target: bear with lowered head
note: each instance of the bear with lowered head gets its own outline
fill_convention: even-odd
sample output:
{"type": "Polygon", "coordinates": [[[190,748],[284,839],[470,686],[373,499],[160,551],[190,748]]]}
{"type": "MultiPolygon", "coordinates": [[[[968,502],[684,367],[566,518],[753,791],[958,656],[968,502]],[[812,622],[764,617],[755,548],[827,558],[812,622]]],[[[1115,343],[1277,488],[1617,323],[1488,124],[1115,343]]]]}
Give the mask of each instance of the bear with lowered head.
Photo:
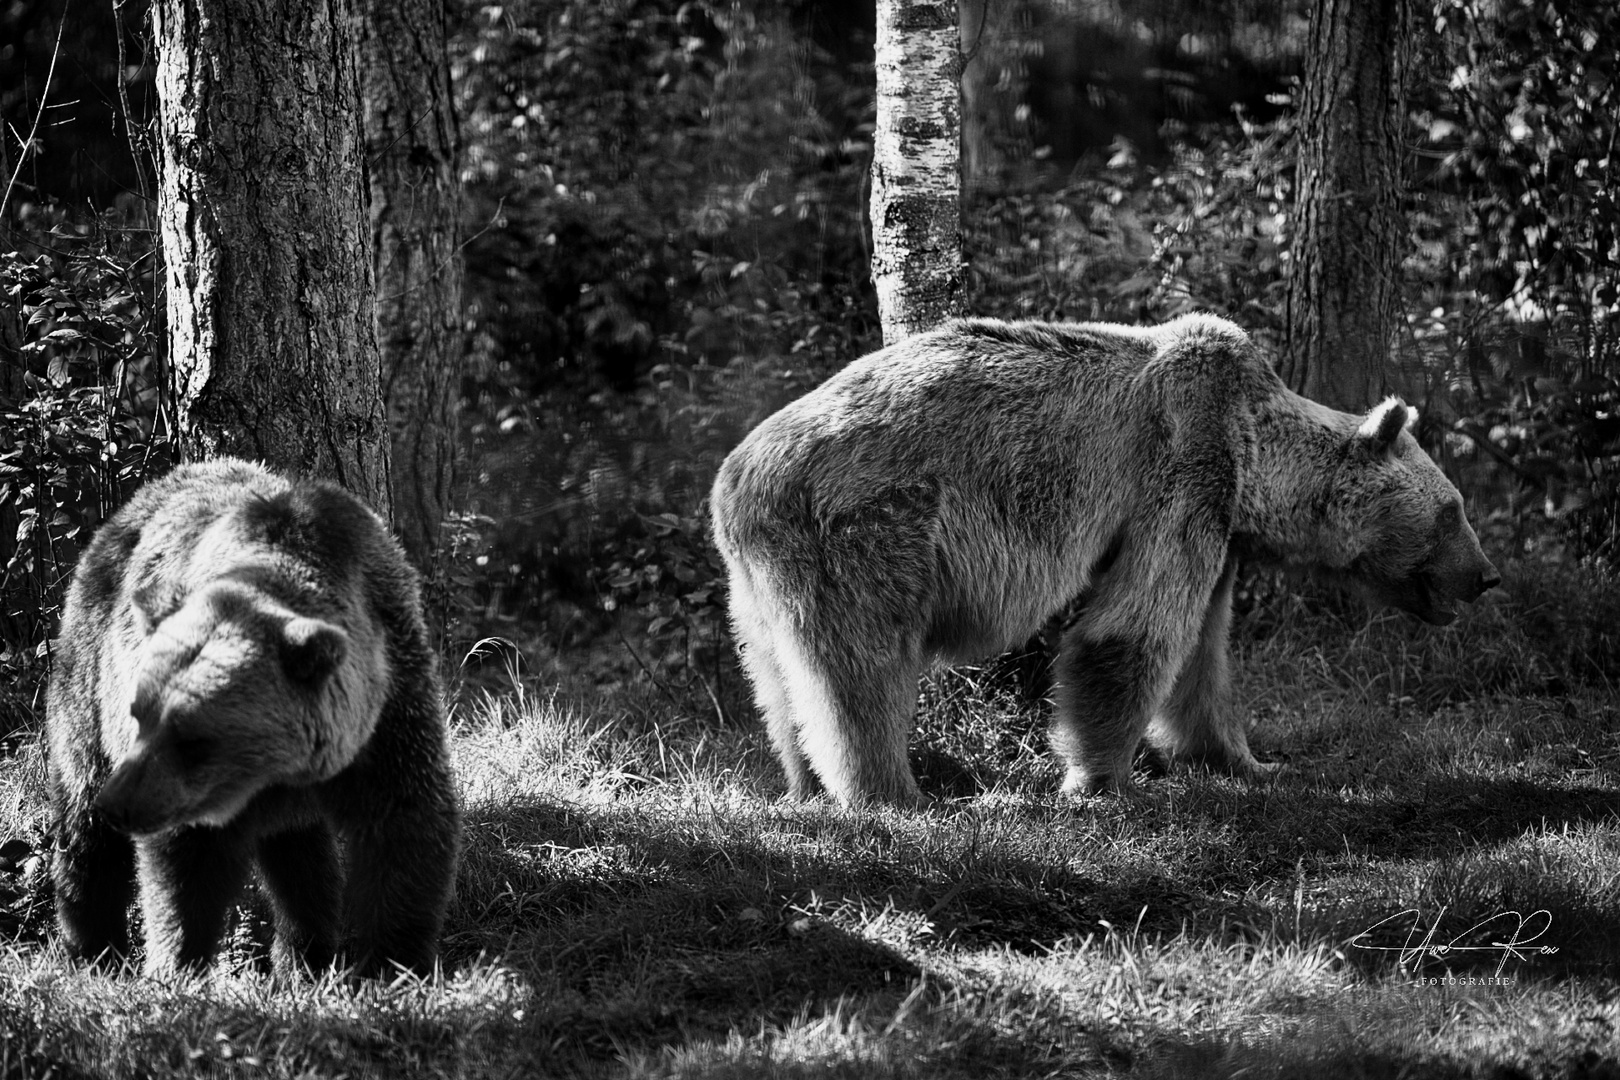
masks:
{"type": "Polygon", "coordinates": [[[329,482],[291,480],[246,461],[223,459],[185,466],[144,487],[101,527],[76,568],[56,646],[46,713],[55,835],[53,872],[60,929],[71,953],[118,959],[129,951],[127,910],[138,882],[148,974],[203,969],[213,960],[229,916],[255,865],[274,911],[274,967],[282,975],[346,960],[361,974],[432,970],[457,859],[460,814],[447,751],[442,704],[414,571],[381,520],[357,498],[329,482]]]}
{"type": "Polygon", "coordinates": [[[1050,742],[1067,765],[1066,792],[1126,789],[1135,750],[1144,738],[1169,757],[1261,776],[1230,698],[1227,642],[1238,559],[1322,569],[1357,582],[1368,597],[1441,625],[1500,579],[1465,518],[1460,494],[1411,436],[1412,410],[1390,398],[1363,416],[1336,411],[1288,391],[1244,332],[1217,316],[1191,315],[1157,327],[959,320],[865,356],[758,425],[724,461],[712,490],[713,537],[728,567],[730,610],[745,669],[794,798],[825,788],[840,803],[915,803],[921,798],[906,756],[921,671],[932,661],[969,662],[1018,644],[1077,597],[1079,611],[1062,642],[1050,742]]]}

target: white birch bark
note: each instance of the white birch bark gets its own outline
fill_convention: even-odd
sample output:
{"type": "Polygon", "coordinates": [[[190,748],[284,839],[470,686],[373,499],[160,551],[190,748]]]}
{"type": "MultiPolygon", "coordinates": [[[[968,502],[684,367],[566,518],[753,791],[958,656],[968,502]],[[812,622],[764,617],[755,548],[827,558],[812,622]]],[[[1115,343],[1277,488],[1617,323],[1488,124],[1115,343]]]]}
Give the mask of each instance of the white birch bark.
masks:
{"type": "Polygon", "coordinates": [[[872,271],[885,343],[891,343],[963,312],[964,291],[960,221],[960,38],[956,0],[878,0],[876,47],[877,99],[870,212],[873,239],[872,271]]]}

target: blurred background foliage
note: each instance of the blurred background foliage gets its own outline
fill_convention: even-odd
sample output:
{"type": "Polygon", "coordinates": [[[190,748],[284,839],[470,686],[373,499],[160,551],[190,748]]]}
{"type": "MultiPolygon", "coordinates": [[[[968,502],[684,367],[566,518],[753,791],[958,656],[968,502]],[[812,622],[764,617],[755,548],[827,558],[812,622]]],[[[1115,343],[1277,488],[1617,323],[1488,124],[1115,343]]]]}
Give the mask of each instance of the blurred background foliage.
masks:
{"type": "MultiPolygon", "coordinates": [[[[705,498],[716,464],[754,422],[879,342],[864,211],[873,101],[871,4],[845,0],[530,0],[493,4],[451,1],[449,17],[468,209],[462,503],[452,531],[455,572],[434,607],[456,643],[498,633],[550,654],[600,645],[673,695],[723,708],[730,671],[717,559],[708,545],[705,498]]],[[[1615,566],[1620,464],[1615,70],[1620,11],[1610,0],[1425,0],[1414,5],[1409,127],[1407,325],[1391,378],[1423,412],[1422,439],[1464,489],[1493,554],[1559,566],[1615,566]]],[[[1272,346],[1279,335],[1293,168],[1289,104],[1302,63],[1304,4],[1235,0],[965,0],[969,62],[964,205],[972,310],[993,316],[1158,321],[1195,308],[1226,314],[1272,346]]],[[[68,10],[65,0],[19,0],[0,12],[0,110],[8,190],[0,223],[0,670],[0,707],[15,718],[35,712],[37,674],[79,541],[133,486],[168,463],[160,267],[149,203],[152,73],[141,2],[68,10]]]]}

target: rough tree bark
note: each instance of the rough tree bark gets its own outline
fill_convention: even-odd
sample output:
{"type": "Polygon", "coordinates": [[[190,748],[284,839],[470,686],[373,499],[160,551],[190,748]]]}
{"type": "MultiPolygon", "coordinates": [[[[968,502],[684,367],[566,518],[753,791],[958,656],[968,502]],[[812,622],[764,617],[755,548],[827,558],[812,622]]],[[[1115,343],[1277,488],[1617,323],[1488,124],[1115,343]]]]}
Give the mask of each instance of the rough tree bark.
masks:
{"type": "Polygon", "coordinates": [[[158,65],[161,234],[166,261],[170,359],[175,382],[181,452],[189,460],[228,453],[255,458],[289,471],[332,478],[389,514],[388,427],[381,399],[358,69],[357,21],[352,0],[159,0],[153,8],[158,65]]]}
{"type": "Polygon", "coordinates": [[[1399,271],[1406,236],[1399,201],[1405,171],[1399,131],[1403,116],[1402,55],[1407,36],[1405,0],[1315,0],[1298,127],[1299,152],[1287,295],[1287,341],[1281,374],[1291,388],[1325,404],[1350,411],[1365,408],[1387,392],[1390,354],[1398,327],[1399,271]]]}
{"type": "Polygon", "coordinates": [[[462,349],[461,306],[459,143],[451,92],[443,0],[368,0],[361,45],[366,140],[371,171],[371,224],[377,283],[377,310],[383,393],[391,431],[394,525],[415,565],[433,578],[438,567],[441,525],[450,506],[456,441],[455,414],[462,349]]]}
{"type": "Polygon", "coordinates": [[[956,3],[925,0],[878,0],[875,50],[877,93],[870,214],[873,234],[872,270],[885,343],[893,342],[962,312],[964,301],[960,223],[960,38],[956,3]]]}
{"type": "Polygon", "coordinates": [[[979,182],[995,179],[1011,165],[1027,164],[1033,149],[1027,123],[1017,117],[1016,103],[1026,99],[1028,88],[1028,57],[1040,55],[1043,43],[1034,32],[1031,0],[958,0],[963,65],[960,78],[962,183],[964,203],[971,206],[971,196],[979,182]]]}

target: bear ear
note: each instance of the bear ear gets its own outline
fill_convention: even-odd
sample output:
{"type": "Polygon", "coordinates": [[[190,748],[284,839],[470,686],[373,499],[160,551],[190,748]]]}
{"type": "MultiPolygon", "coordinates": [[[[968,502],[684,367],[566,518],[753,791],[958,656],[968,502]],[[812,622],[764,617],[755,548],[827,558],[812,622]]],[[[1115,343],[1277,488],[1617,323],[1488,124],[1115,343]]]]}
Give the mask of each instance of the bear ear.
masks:
{"type": "Polygon", "coordinates": [[[1399,435],[1415,423],[1416,413],[1394,396],[1387,398],[1368,413],[1354,436],[1354,443],[1369,456],[1381,456],[1391,452],[1399,435]]]}
{"type": "Polygon", "coordinates": [[[290,678],[300,683],[314,683],[326,677],[342,662],[347,650],[347,633],[338,626],[312,618],[294,617],[283,626],[280,654],[284,669],[290,678]]]}

